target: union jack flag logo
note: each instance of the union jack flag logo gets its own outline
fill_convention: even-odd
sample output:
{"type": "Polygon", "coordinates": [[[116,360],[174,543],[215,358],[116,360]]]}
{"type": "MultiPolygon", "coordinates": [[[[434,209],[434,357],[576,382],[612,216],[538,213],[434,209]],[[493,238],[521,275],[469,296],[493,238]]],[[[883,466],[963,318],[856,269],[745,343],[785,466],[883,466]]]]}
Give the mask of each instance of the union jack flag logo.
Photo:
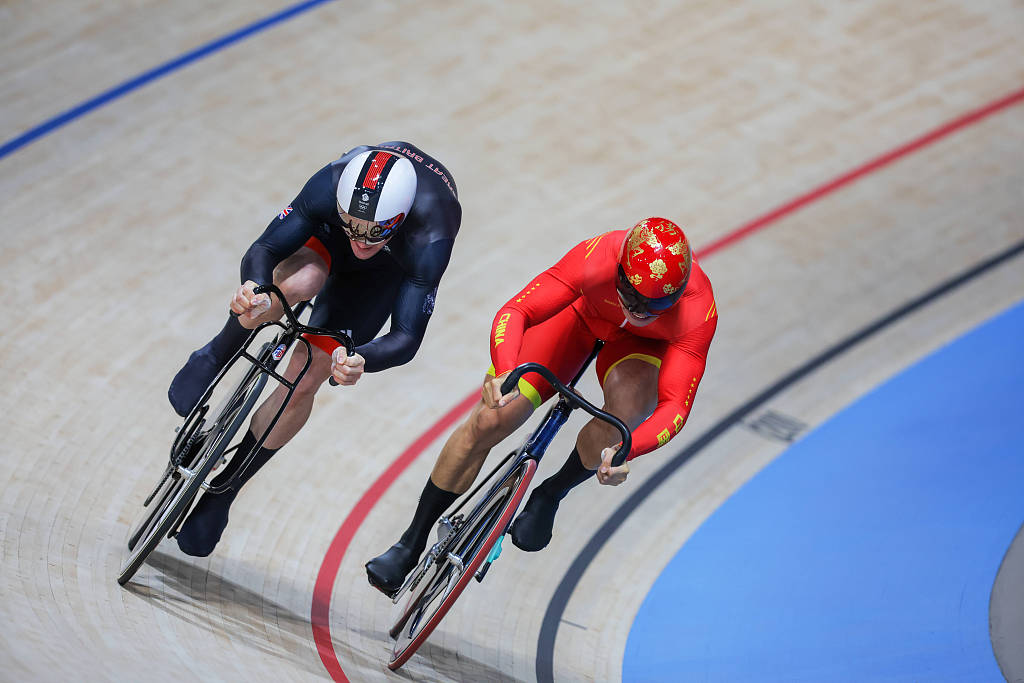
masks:
{"type": "Polygon", "coordinates": [[[292,212],[292,208],[290,205],[285,208],[279,213],[279,219],[283,220],[292,212]]]}

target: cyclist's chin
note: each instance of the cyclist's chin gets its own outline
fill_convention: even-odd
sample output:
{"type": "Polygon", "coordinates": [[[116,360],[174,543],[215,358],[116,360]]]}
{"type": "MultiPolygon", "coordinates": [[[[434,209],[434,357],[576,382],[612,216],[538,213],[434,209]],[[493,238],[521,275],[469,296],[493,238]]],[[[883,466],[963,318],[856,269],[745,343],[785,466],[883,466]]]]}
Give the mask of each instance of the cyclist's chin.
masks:
{"type": "Polygon", "coordinates": [[[654,316],[641,318],[633,314],[627,310],[620,304],[620,308],[629,324],[635,327],[644,327],[656,321],[658,317],[654,316]]]}
{"type": "Polygon", "coordinates": [[[350,244],[354,255],[361,260],[366,260],[372,257],[382,250],[385,244],[386,243],[381,243],[372,245],[368,245],[360,241],[352,240],[350,238],[350,244]]]}

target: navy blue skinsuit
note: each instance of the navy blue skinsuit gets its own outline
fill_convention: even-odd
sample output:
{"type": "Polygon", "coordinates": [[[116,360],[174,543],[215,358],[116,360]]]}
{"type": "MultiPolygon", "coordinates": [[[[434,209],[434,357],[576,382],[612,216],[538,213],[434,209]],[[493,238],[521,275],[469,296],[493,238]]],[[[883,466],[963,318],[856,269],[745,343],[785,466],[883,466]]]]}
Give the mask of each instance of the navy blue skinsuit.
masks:
{"type": "Polygon", "coordinates": [[[348,330],[357,346],[355,350],[366,359],[365,371],[375,372],[409,362],[420,346],[433,308],[437,287],[448,264],[461,220],[461,209],[452,175],[437,161],[408,142],[397,141],[356,147],[314,174],[288,208],[275,218],[244,255],[241,265],[241,281],[271,282],[275,266],[305,244],[312,236],[321,240],[332,256],[330,274],[316,301],[309,324],[333,330],[348,330]],[[417,189],[413,205],[396,234],[379,253],[366,260],[357,259],[342,228],[337,208],[336,191],[340,176],[350,158],[369,150],[387,150],[411,160],[417,175],[417,189]],[[375,339],[390,314],[390,331],[375,339]]]}

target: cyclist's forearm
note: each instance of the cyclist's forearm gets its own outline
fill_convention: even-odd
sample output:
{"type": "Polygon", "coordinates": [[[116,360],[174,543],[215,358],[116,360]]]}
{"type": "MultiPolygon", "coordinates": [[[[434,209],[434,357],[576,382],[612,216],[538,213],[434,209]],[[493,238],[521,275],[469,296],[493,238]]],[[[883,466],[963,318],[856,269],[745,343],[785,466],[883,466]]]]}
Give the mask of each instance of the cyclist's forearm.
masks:
{"type": "Polygon", "coordinates": [[[365,372],[377,372],[408,363],[414,357],[420,346],[422,339],[403,331],[392,331],[366,344],[356,347],[355,351],[361,355],[366,361],[365,372]]]}

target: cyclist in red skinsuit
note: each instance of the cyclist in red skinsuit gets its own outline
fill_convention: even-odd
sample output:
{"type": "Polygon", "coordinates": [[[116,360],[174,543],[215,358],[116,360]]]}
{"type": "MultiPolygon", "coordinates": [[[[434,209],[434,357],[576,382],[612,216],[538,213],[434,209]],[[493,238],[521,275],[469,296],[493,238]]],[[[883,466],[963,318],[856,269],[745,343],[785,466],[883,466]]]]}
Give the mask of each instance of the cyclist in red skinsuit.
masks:
{"type": "MultiPolygon", "coordinates": [[[[554,266],[538,276],[498,312],[493,325],[491,339],[492,374],[504,375],[524,361],[536,361],[552,369],[560,379],[574,376],[598,338],[607,342],[596,362],[599,381],[603,384],[608,372],[625,359],[638,359],[659,368],[657,390],[658,398],[655,412],[632,432],[633,444],[629,460],[663,445],[680,430],[688,417],[694,393],[704,371],[708,350],[717,325],[717,313],[709,279],[694,261],[689,282],[678,304],[643,327],[628,323],[616,291],[615,264],[627,231],[614,231],[579,244],[554,266]]],[[[520,380],[520,391],[530,398],[535,408],[552,395],[551,387],[532,372],[520,380]]]]}
{"type": "Polygon", "coordinates": [[[551,386],[533,372],[520,379],[518,390],[501,397],[499,388],[506,374],[523,362],[534,361],[546,366],[565,382],[577,373],[598,339],[605,341],[595,366],[605,395],[605,409],[621,418],[632,429],[633,445],[626,462],[615,468],[609,462],[618,445],[617,431],[599,420],[591,420],[578,434],[576,447],[560,470],[537,487],[511,529],[512,541],[523,550],[536,551],[548,545],[558,503],[570,489],[595,475],[601,484],[618,485],[629,475],[629,461],[668,442],[686,423],[701,378],[718,317],[710,281],[690,254],[689,246],[680,228],[666,219],[653,218],[639,222],[633,229],[609,232],[577,244],[556,264],[536,277],[497,312],[490,332],[492,366],[484,383],[482,400],[444,446],[421,498],[412,523],[398,543],[366,565],[370,582],[387,594],[397,590],[425,547],[431,526],[456,497],[470,488],[491,448],[526,421],[530,414],[553,394],[551,386]]]}

